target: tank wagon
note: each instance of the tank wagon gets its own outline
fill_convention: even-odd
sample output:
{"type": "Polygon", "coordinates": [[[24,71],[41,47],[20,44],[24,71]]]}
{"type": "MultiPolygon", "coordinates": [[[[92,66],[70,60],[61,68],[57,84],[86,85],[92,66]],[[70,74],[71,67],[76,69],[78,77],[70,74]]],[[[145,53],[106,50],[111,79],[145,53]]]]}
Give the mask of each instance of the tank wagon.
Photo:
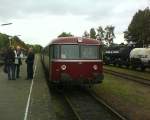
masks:
{"type": "Polygon", "coordinates": [[[132,49],[132,47],[128,46],[123,46],[125,47],[119,46],[113,46],[108,48],[107,48],[104,55],[104,60],[105,64],[111,64],[120,66],[124,66],[129,67],[130,63],[130,59],[129,56],[130,52],[132,49]]]}
{"type": "Polygon", "coordinates": [[[138,68],[139,67],[143,70],[145,70],[145,68],[150,68],[150,48],[134,48],[130,53],[130,58],[131,66],[134,68],[138,68]]]}
{"type": "Polygon", "coordinates": [[[145,70],[145,68],[150,68],[150,48],[135,48],[132,46],[111,46],[107,48],[104,54],[104,63],[107,64],[111,64],[121,66],[126,66],[128,68],[129,66],[135,69],[137,68],[141,68],[141,70],[145,70]]]}
{"type": "Polygon", "coordinates": [[[69,83],[70,84],[92,84],[101,83],[103,79],[104,75],[103,74],[103,69],[102,52],[101,45],[99,41],[93,39],[77,37],[62,37],[55,39],[43,49],[42,56],[43,65],[45,66],[47,72],[49,77],[49,81],[52,83],[61,84],[69,83]]]}

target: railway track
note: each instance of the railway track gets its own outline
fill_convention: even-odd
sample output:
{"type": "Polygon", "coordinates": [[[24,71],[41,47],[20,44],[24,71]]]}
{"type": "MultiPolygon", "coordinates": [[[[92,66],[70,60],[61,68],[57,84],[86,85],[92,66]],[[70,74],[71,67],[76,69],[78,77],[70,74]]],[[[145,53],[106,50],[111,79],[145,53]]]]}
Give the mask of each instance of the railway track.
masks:
{"type": "Polygon", "coordinates": [[[4,61],[0,60],[0,65],[1,67],[4,63],[4,61]]]}
{"type": "Polygon", "coordinates": [[[65,98],[75,115],[77,119],[78,120],[128,120],[122,116],[112,108],[108,105],[102,100],[90,92],[86,90],[76,90],[72,91],[71,89],[71,92],[63,92],[63,94],[65,98]]]}
{"type": "Polygon", "coordinates": [[[106,67],[107,68],[108,67],[119,68],[128,70],[141,72],[148,73],[150,73],[150,68],[148,68],[144,71],[140,71],[142,70],[139,68],[133,69],[132,67],[128,67],[128,68],[124,66],[118,67],[120,66],[108,65],[104,65],[104,69],[106,67]]]}
{"type": "Polygon", "coordinates": [[[137,76],[124,73],[118,72],[104,68],[104,73],[110,74],[118,77],[123,78],[127,80],[129,80],[137,82],[141,84],[148,85],[149,87],[150,83],[150,79],[148,79],[137,76]]]}

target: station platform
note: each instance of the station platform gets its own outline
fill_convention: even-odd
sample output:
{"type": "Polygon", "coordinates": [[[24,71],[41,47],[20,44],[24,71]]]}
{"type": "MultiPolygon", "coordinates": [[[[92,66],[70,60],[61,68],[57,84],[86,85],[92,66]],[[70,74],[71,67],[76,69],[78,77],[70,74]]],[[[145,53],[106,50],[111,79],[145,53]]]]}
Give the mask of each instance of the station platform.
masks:
{"type": "Polygon", "coordinates": [[[51,96],[50,96],[48,87],[46,82],[44,73],[40,58],[40,56],[36,56],[34,68],[34,76],[33,80],[26,80],[26,73],[27,75],[26,68],[26,64],[23,59],[22,63],[23,63],[20,68],[20,78],[15,80],[8,80],[7,75],[7,74],[3,72],[3,66],[0,67],[0,120],[55,120],[55,113],[53,113],[53,109],[51,101],[51,96]]]}

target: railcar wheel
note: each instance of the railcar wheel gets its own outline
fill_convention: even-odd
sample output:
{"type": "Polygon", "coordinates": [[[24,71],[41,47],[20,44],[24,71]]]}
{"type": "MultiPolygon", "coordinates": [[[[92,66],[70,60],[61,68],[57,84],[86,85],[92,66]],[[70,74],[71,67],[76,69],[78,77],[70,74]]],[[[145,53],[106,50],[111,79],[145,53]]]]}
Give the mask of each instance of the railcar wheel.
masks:
{"type": "Polygon", "coordinates": [[[88,85],[88,88],[92,88],[92,85],[88,85]]]}
{"type": "Polygon", "coordinates": [[[49,83],[50,88],[54,89],[54,87],[55,89],[57,85],[54,83],[49,83]]]}
{"type": "Polygon", "coordinates": [[[146,67],[142,65],[141,67],[141,71],[145,71],[146,67]]]}
{"type": "Polygon", "coordinates": [[[136,68],[137,67],[132,65],[131,68],[135,70],[136,68]]]}
{"type": "Polygon", "coordinates": [[[114,66],[116,66],[116,63],[113,63],[114,66]]]}
{"type": "Polygon", "coordinates": [[[127,70],[129,68],[129,64],[127,64],[126,66],[127,70]]]}
{"type": "Polygon", "coordinates": [[[122,67],[120,63],[118,63],[118,67],[122,67]]]}
{"type": "Polygon", "coordinates": [[[60,91],[61,90],[63,89],[63,85],[59,84],[58,83],[57,87],[60,91]]]}

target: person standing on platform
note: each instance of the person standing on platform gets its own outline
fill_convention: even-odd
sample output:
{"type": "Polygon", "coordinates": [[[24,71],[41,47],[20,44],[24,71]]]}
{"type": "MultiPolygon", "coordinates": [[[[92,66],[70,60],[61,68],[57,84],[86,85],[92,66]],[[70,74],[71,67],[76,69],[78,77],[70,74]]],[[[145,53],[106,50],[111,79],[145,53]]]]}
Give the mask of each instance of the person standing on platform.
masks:
{"type": "Polygon", "coordinates": [[[5,62],[7,63],[5,63],[7,67],[8,76],[8,80],[15,80],[15,64],[14,66],[15,59],[15,55],[14,51],[12,47],[9,47],[6,53],[5,58],[5,62]]]}
{"type": "Polygon", "coordinates": [[[20,54],[21,56],[21,50],[19,46],[17,46],[15,52],[14,50],[15,54],[15,68],[16,66],[15,70],[16,78],[17,78],[21,77],[19,76],[20,72],[20,66],[22,63],[21,58],[20,54]]]}
{"type": "Polygon", "coordinates": [[[26,61],[27,65],[27,80],[32,79],[33,79],[33,67],[35,55],[32,48],[29,48],[26,61]]]}

